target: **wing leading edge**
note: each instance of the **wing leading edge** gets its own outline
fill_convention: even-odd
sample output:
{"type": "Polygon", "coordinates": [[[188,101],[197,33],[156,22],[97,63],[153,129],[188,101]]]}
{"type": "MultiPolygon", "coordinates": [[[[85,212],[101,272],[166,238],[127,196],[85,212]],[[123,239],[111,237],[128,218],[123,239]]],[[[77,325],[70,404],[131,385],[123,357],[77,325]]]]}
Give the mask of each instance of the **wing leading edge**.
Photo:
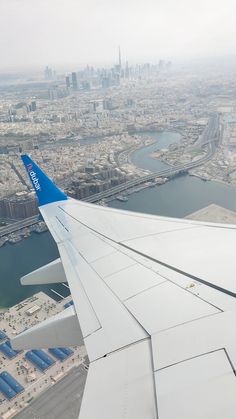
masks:
{"type": "Polygon", "coordinates": [[[235,227],[152,216],[104,208],[70,199],[54,185],[30,158],[26,155],[23,160],[34,188],[39,198],[40,211],[58,246],[61,261],[72,295],[87,351],[91,362],[80,415],[80,419],[93,419],[97,417],[121,419],[155,419],[188,419],[218,419],[225,410],[230,419],[234,417],[236,406],[236,381],[234,373],[236,366],[236,340],[232,333],[234,318],[236,288],[232,275],[234,268],[233,247],[236,243],[235,227]],[[194,407],[196,393],[202,410],[194,407]],[[28,164],[34,172],[38,183],[30,176],[28,164]],[[218,394],[217,403],[213,403],[214,391],[218,394]],[[188,395],[188,405],[183,398],[186,390],[188,395]],[[218,324],[222,332],[219,337],[218,324]],[[214,242],[217,246],[211,247],[214,242]]]}

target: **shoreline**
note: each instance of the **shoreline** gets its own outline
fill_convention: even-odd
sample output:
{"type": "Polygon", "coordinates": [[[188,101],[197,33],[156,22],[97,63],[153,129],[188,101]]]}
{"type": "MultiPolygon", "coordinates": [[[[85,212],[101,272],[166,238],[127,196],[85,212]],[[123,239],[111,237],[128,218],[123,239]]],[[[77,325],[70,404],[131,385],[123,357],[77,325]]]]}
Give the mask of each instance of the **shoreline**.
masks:
{"type": "Polygon", "coordinates": [[[200,175],[193,173],[188,173],[188,176],[195,177],[202,180],[202,181],[207,182],[214,182],[228,187],[232,189],[235,189],[236,191],[236,185],[233,185],[223,181],[224,180],[215,179],[217,178],[207,179],[200,175]]]}
{"type": "MultiPolygon", "coordinates": [[[[147,169],[143,169],[139,167],[134,165],[131,160],[131,155],[137,151],[137,150],[141,150],[158,142],[158,139],[151,138],[151,134],[161,134],[164,132],[176,132],[173,130],[156,130],[150,131],[144,130],[135,131],[132,135],[147,134],[146,136],[140,135],[141,140],[142,138],[142,143],[140,146],[129,151],[128,152],[126,157],[129,164],[133,165],[135,172],[151,174],[152,172],[147,169]]],[[[38,228],[40,222],[37,223],[33,225],[37,227],[35,229],[33,226],[25,227],[13,233],[7,235],[0,238],[0,249],[7,244],[14,245],[22,241],[22,240],[31,236],[32,232],[36,232],[40,234],[45,231],[48,231],[47,227],[45,223],[41,232],[38,228]]],[[[134,188],[133,192],[128,190],[130,195],[132,193],[139,192],[150,185],[143,184],[143,186],[134,188]]],[[[114,200],[113,198],[108,200],[110,201],[114,200]]],[[[99,139],[101,140],[104,138],[102,137],[99,139]]]]}
{"type": "MultiPolygon", "coordinates": [[[[16,241],[11,241],[6,235],[6,240],[4,240],[3,244],[0,244],[0,249],[7,245],[12,246],[14,246],[23,241],[29,238],[34,234],[38,235],[39,233],[40,235],[49,231],[45,223],[45,228],[41,231],[35,231],[37,230],[28,231],[30,232],[26,235],[23,234],[21,229],[18,232],[19,234],[14,233],[16,237],[16,241]]],[[[33,224],[37,226],[39,224],[33,224]]],[[[22,228],[25,229],[25,228],[26,227],[22,228]]],[[[41,220],[40,222],[42,222],[41,220]]]]}
{"type": "MultiPolygon", "coordinates": [[[[141,151],[153,145],[157,144],[161,140],[157,138],[152,138],[153,133],[156,135],[164,133],[175,133],[180,135],[180,142],[183,134],[180,130],[170,129],[165,130],[159,130],[148,131],[144,130],[132,133],[132,135],[136,135],[139,136],[143,139],[142,144],[138,147],[129,151],[126,156],[127,162],[133,166],[134,170],[143,173],[151,174],[154,171],[147,168],[143,168],[139,166],[132,161],[132,155],[138,151],[141,151]]],[[[43,221],[39,221],[37,224],[28,227],[24,227],[20,230],[0,238],[0,249],[6,245],[14,245],[20,242],[24,239],[28,238],[34,233],[41,234],[48,231],[46,224],[43,224],[40,230],[39,223],[43,221]]],[[[175,177],[163,178],[163,181],[146,182],[135,187],[129,189],[125,191],[125,195],[131,195],[140,192],[145,189],[151,187],[160,186],[168,181],[174,180],[176,178],[175,177]]],[[[225,186],[235,190],[236,186],[230,184],[218,179],[210,178],[205,178],[201,174],[193,173],[189,172],[184,175],[194,177],[195,177],[205,182],[214,182],[225,186]]],[[[168,149],[171,144],[169,144],[165,147],[163,147],[154,151],[150,150],[150,154],[147,156],[154,160],[154,161],[163,163],[168,167],[176,167],[167,163],[160,158],[155,157],[155,153],[159,153],[162,154],[162,149],[168,149]]],[[[114,196],[104,200],[105,206],[107,202],[115,201],[117,198],[116,193],[114,196]]],[[[171,143],[174,144],[175,142],[171,143]]]]}

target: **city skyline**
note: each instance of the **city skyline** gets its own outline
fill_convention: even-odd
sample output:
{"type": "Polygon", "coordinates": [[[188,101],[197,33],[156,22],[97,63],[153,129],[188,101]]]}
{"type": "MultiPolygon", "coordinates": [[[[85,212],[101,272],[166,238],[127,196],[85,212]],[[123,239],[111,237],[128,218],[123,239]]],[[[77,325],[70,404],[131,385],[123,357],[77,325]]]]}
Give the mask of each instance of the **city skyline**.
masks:
{"type": "Polygon", "coordinates": [[[156,61],[160,59],[209,58],[234,55],[234,18],[236,6],[232,0],[224,2],[209,0],[196,2],[183,0],[180,4],[170,0],[157,2],[153,0],[144,1],[122,0],[118,3],[104,0],[98,4],[93,0],[77,2],[73,0],[65,1],[51,0],[47,2],[43,0],[37,6],[28,0],[14,0],[10,2],[3,0],[1,6],[0,23],[4,36],[0,43],[1,65],[0,70],[32,67],[42,65],[56,65],[110,63],[117,60],[117,47],[121,45],[123,61],[156,61]]]}

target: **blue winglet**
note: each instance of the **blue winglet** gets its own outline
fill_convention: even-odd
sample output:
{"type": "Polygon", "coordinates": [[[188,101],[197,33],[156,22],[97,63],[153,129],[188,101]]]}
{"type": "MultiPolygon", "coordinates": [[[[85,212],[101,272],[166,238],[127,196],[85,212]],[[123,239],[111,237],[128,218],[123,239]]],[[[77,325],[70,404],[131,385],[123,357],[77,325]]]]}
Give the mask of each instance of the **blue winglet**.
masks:
{"type": "Polygon", "coordinates": [[[31,158],[27,155],[22,155],[21,157],[27,172],[30,180],[36,193],[38,198],[39,206],[40,206],[55,202],[68,199],[67,195],[60,190],[46,175],[31,158]]]}

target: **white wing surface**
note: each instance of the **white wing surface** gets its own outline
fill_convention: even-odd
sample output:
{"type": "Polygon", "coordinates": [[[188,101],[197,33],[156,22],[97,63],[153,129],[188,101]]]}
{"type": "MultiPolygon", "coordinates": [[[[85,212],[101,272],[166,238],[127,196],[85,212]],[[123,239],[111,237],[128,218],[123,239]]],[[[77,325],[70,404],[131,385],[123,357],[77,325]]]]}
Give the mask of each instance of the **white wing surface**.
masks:
{"type": "MultiPolygon", "coordinates": [[[[236,288],[235,271],[236,227],[232,226],[159,217],[110,209],[69,199],[48,179],[28,156],[24,156],[23,160],[35,187],[39,199],[40,211],[57,244],[63,269],[69,285],[90,361],[90,366],[79,419],[111,418],[118,419],[206,419],[235,418],[236,406],[236,340],[234,336],[234,326],[236,318],[236,288]]],[[[15,347],[22,345],[23,333],[12,342],[15,347]]]]}

